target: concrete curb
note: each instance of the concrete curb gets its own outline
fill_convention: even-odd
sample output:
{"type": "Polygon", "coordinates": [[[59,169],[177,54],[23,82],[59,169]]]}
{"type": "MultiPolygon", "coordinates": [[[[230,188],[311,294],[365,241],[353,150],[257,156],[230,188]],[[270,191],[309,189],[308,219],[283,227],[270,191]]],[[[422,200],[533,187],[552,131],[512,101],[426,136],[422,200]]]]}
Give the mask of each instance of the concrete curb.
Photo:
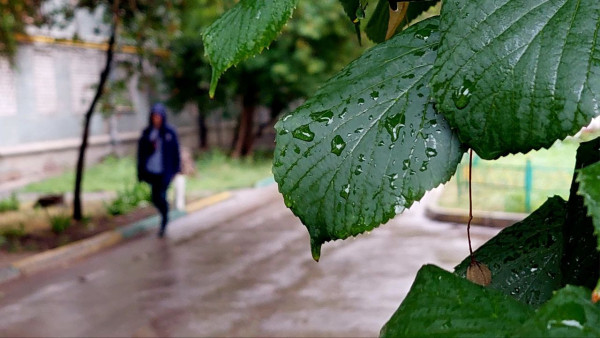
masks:
{"type": "MultiPolygon", "coordinates": [[[[86,239],[53,249],[45,251],[12,263],[8,267],[0,268],[0,283],[15,279],[23,275],[28,275],[49,267],[65,264],[74,260],[82,258],[131,238],[139,234],[158,228],[159,216],[155,215],[118,229],[107,231],[86,239]]],[[[169,219],[173,220],[228,199],[233,195],[229,192],[225,192],[201,199],[186,206],[186,211],[173,210],[169,214],[169,219]]]]}
{"type": "MultiPolygon", "coordinates": [[[[439,206],[438,202],[441,195],[441,190],[432,191],[433,195],[430,202],[425,206],[425,215],[429,218],[438,221],[465,224],[467,224],[469,217],[468,210],[449,208],[439,206]]],[[[507,227],[525,219],[529,215],[524,213],[517,213],[490,211],[473,211],[473,215],[472,224],[494,227],[507,227]]]]}

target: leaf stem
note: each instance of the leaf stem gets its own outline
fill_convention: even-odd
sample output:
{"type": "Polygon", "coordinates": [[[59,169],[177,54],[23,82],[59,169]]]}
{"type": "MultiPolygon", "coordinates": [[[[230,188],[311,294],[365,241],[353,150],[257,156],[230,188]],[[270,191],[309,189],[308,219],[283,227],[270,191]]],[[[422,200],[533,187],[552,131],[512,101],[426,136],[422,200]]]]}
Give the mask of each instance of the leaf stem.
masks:
{"type": "Polygon", "coordinates": [[[472,204],[472,165],[473,153],[472,149],[469,149],[469,175],[468,179],[469,201],[469,216],[467,226],[467,233],[468,237],[469,249],[471,261],[472,264],[475,263],[475,258],[473,254],[470,232],[470,230],[471,222],[473,218],[472,209],[473,209],[472,204]]]}

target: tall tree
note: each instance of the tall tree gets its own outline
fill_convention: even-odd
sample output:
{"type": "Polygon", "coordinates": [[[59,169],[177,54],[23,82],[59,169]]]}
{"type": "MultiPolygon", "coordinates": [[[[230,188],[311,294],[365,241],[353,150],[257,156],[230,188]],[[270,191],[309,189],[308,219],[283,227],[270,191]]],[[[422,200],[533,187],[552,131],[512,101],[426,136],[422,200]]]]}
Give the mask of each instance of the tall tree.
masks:
{"type": "Polygon", "coordinates": [[[156,63],[157,52],[158,48],[168,41],[172,35],[176,35],[179,28],[178,19],[181,0],[165,0],[158,3],[150,0],[133,0],[121,2],[117,0],[112,1],[108,0],[102,1],[83,0],[78,3],[77,7],[90,9],[100,6],[112,9],[110,15],[112,28],[107,50],[105,67],[101,74],[96,93],[85,116],[83,134],[77,162],[74,192],[73,219],[81,221],[83,214],[81,196],[81,191],[85,162],[85,155],[88,143],[89,129],[89,124],[97,103],[103,93],[104,86],[110,73],[115,44],[118,36],[122,36],[125,41],[134,41],[139,56],[138,71],[144,73],[144,60],[148,60],[152,63],[156,63]],[[122,30],[121,35],[117,35],[117,30],[120,26],[122,30]]]}
{"type": "Polygon", "coordinates": [[[111,27],[111,31],[106,54],[106,60],[104,68],[100,75],[100,79],[93,99],[84,117],[84,124],[81,144],[79,149],[78,158],[76,166],[76,173],[74,189],[73,212],[73,219],[77,220],[81,220],[83,215],[81,196],[81,192],[85,160],[85,155],[88,144],[90,122],[96,106],[103,93],[106,82],[110,72],[113,59],[115,43],[120,20],[119,15],[119,0],[115,0],[111,12],[112,22],[111,27]]]}

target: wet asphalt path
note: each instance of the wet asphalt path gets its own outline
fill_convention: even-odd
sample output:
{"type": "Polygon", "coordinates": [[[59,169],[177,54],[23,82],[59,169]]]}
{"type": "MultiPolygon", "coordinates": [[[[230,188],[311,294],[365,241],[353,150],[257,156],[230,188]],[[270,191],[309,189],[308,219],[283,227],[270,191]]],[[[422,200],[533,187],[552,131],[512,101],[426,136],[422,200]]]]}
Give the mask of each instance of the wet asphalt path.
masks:
{"type": "MultiPolygon", "coordinates": [[[[394,312],[407,292],[419,267],[428,262],[450,269],[469,253],[464,226],[428,221],[423,215],[422,205],[418,205],[370,234],[324,245],[320,262],[316,264],[311,258],[307,231],[283,204],[282,200],[273,186],[240,192],[232,199],[177,220],[170,225],[169,239],[162,241],[150,234],[122,244],[70,265],[42,272],[0,285],[0,336],[122,336],[126,337],[235,336],[339,336],[377,336],[380,328],[394,312]]],[[[498,229],[474,227],[472,235],[476,247],[496,233],[498,229]]]]}

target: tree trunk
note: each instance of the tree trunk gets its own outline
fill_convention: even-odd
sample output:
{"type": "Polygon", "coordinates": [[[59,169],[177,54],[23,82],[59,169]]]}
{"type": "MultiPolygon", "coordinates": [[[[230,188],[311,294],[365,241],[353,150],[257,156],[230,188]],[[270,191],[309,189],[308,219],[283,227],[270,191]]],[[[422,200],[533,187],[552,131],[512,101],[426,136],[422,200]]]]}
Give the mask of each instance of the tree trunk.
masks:
{"type": "Polygon", "coordinates": [[[208,139],[206,122],[205,113],[199,109],[201,108],[199,107],[198,106],[199,110],[198,120],[199,136],[199,146],[201,150],[206,150],[208,147],[208,139]]]}
{"type": "Polygon", "coordinates": [[[116,38],[117,24],[116,12],[115,10],[113,25],[106,56],[106,63],[103,71],[102,71],[96,93],[85,116],[83,133],[82,138],[82,142],[80,147],[76,169],[76,175],[74,192],[73,211],[73,220],[81,220],[83,215],[81,199],[81,189],[85,160],[85,153],[87,149],[90,123],[95,107],[103,92],[105,84],[108,78],[110,71],[113,58],[114,48],[116,38]]]}
{"type": "Polygon", "coordinates": [[[237,158],[251,154],[253,146],[254,136],[253,131],[255,110],[255,106],[249,105],[244,104],[240,118],[239,122],[239,126],[234,147],[232,153],[230,157],[237,158]]]}

